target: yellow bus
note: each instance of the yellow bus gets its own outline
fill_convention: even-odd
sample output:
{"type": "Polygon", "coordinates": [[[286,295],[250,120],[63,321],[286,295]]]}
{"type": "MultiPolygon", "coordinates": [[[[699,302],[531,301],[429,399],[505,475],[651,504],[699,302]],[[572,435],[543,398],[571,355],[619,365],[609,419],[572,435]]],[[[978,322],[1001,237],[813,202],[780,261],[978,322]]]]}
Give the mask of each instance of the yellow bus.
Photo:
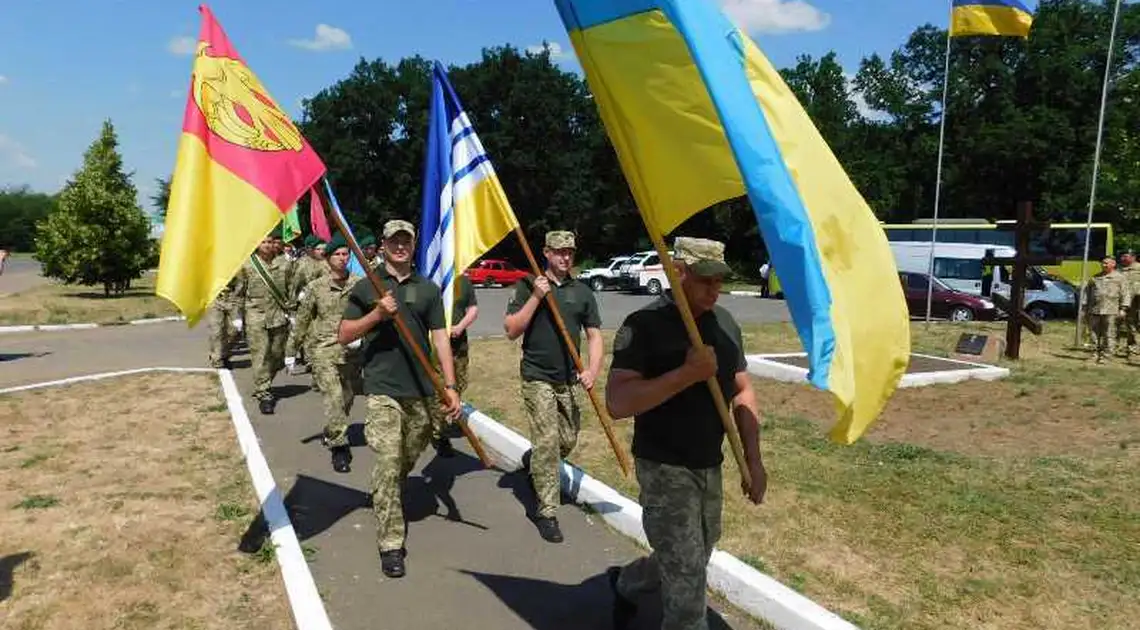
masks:
{"type": "MultiPolygon", "coordinates": [[[[1048,229],[1036,230],[1031,237],[1029,254],[1057,256],[1062,259],[1060,264],[1042,267],[1046,272],[1064,279],[1076,286],[1080,284],[1082,277],[1081,264],[1084,254],[1086,223],[1050,223],[1048,229]]],[[[964,243],[1014,247],[1015,233],[1011,230],[998,230],[999,225],[1015,223],[1011,221],[990,222],[983,219],[939,219],[937,239],[938,243],[964,243]]],[[[1099,271],[1099,261],[1107,256],[1114,256],[1114,231],[1111,223],[1093,223],[1090,236],[1088,278],[1099,271]]],[[[923,219],[907,224],[881,224],[890,242],[929,242],[932,237],[932,219],[923,219]]],[[[769,278],[770,295],[782,297],[779,282],[774,269],[769,278]]]]}

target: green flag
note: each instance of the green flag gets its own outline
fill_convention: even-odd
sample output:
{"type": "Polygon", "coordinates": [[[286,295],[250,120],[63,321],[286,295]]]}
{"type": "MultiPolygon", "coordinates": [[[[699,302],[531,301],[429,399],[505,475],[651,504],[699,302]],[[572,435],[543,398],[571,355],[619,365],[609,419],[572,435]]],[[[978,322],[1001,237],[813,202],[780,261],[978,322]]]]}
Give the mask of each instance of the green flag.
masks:
{"type": "Polygon", "coordinates": [[[297,207],[295,204],[284,217],[282,225],[282,240],[287,243],[292,241],[301,235],[301,230],[297,212],[297,207]]]}

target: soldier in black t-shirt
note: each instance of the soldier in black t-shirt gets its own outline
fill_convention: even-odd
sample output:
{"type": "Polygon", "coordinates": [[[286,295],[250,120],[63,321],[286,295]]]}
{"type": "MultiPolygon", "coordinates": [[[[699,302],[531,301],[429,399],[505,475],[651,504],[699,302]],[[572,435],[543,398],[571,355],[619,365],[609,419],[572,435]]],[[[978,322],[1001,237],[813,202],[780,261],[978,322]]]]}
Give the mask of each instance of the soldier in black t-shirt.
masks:
{"type": "Polygon", "coordinates": [[[384,296],[378,296],[371,282],[366,279],[358,281],[349,295],[338,332],[338,341],[346,346],[362,338],[363,386],[367,407],[364,432],[367,443],[377,456],[371,479],[372,506],[378,522],[377,540],[384,575],[401,578],[405,573],[404,546],[406,529],[402,506],[402,484],[430,439],[435,412],[431,407],[439,405],[431,378],[398,330],[394,321],[397,314],[401,316],[423,354],[430,357],[429,343],[439,358],[445,382],[447,401],[442,413],[452,421],[460,414],[460,401],[455,380],[450,343],[446,334],[441,291],[433,282],[413,272],[411,262],[415,241],[413,226],[408,221],[392,220],[384,225],[382,247],[384,263],[376,270],[387,290],[384,296]]]}
{"type": "Polygon", "coordinates": [[[608,410],[616,418],[635,417],[633,448],[640,491],[644,531],[654,554],[608,572],[615,594],[614,627],[620,630],[631,623],[636,613],[635,597],[660,589],[665,627],[706,630],[706,566],[719,536],[723,499],[721,471],[724,428],[706,381],[715,376],[734,415],[753,482],[747,497],[754,503],[761,503],[768,483],[759,448],[759,412],[747,371],[740,328],[728,311],[716,305],[724,275],[728,273],[722,242],[680,237],[674,243],[675,258],[683,290],[706,348],[693,348],[677,305],[669,295],[629,315],[615,336],[611,369],[606,389],[608,410]]]}
{"type": "Polygon", "coordinates": [[[504,326],[509,339],[523,338],[520,368],[522,397],[530,420],[530,437],[533,445],[529,462],[531,477],[538,503],[534,521],[541,537],[548,542],[561,543],[563,538],[556,516],[560,495],[560,463],[575,447],[580,427],[580,409],[575,388],[578,383],[587,389],[591,388],[601,368],[604,347],[600,329],[601,321],[593,290],[570,276],[576,245],[573,233],[566,231],[551,231],[546,236],[544,251],[548,264],[547,272],[537,278],[529,277],[517,283],[515,293],[508,303],[504,326]],[[544,297],[548,292],[552,295],[576,349],[579,345],[582,331],[586,332],[589,365],[579,374],[544,297]]]}

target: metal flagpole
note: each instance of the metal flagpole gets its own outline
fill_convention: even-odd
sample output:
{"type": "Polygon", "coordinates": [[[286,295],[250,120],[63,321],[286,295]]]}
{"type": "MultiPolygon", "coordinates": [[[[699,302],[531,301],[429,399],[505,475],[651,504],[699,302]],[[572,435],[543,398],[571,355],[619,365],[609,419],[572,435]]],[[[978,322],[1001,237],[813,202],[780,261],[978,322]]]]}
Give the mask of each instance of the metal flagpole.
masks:
{"type": "Polygon", "coordinates": [[[1085,285],[1088,281],[1088,266],[1090,250],[1091,232],[1098,180],[1108,93],[1109,89],[1116,34],[1121,10],[1122,0],[1116,0],[1113,21],[1111,29],[1104,76],[1096,142],[1089,202],[1088,206],[1084,249],[1082,265],[1082,275],[1078,305],[1078,310],[1074,346],[1081,346],[1083,315],[1083,301],[1085,285]]]}
{"type": "Polygon", "coordinates": [[[948,86],[953,20],[953,5],[951,1],[950,21],[948,24],[945,54],[944,83],[941,107],[939,144],[933,221],[931,237],[930,256],[928,267],[928,288],[926,302],[926,311],[925,322],[930,324],[931,318],[934,272],[935,248],[937,235],[943,163],[943,155],[947,112],[948,86]]]}

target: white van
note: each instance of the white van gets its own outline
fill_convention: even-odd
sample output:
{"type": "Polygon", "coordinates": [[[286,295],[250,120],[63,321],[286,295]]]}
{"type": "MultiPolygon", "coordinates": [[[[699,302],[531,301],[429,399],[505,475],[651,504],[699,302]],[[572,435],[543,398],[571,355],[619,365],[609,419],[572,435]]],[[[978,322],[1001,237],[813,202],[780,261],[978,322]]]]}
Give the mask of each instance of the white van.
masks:
{"type": "MultiPolygon", "coordinates": [[[[950,243],[935,243],[933,276],[954,290],[983,297],[997,294],[1009,299],[1011,292],[1010,268],[999,266],[992,268],[992,277],[981,261],[991,252],[996,257],[1013,257],[1017,251],[1009,247],[980,244],[950,243]]],[[[1030,268],[1025,288],[1025,311],[1039,320],[1071,315],[1076,311],[1077,291],[1071,284],[1048,275],[1038,268],[1030,268]]],[[[931,242],[900,242],[890,243],[899,272],[929,273],[931,242]]]]}

